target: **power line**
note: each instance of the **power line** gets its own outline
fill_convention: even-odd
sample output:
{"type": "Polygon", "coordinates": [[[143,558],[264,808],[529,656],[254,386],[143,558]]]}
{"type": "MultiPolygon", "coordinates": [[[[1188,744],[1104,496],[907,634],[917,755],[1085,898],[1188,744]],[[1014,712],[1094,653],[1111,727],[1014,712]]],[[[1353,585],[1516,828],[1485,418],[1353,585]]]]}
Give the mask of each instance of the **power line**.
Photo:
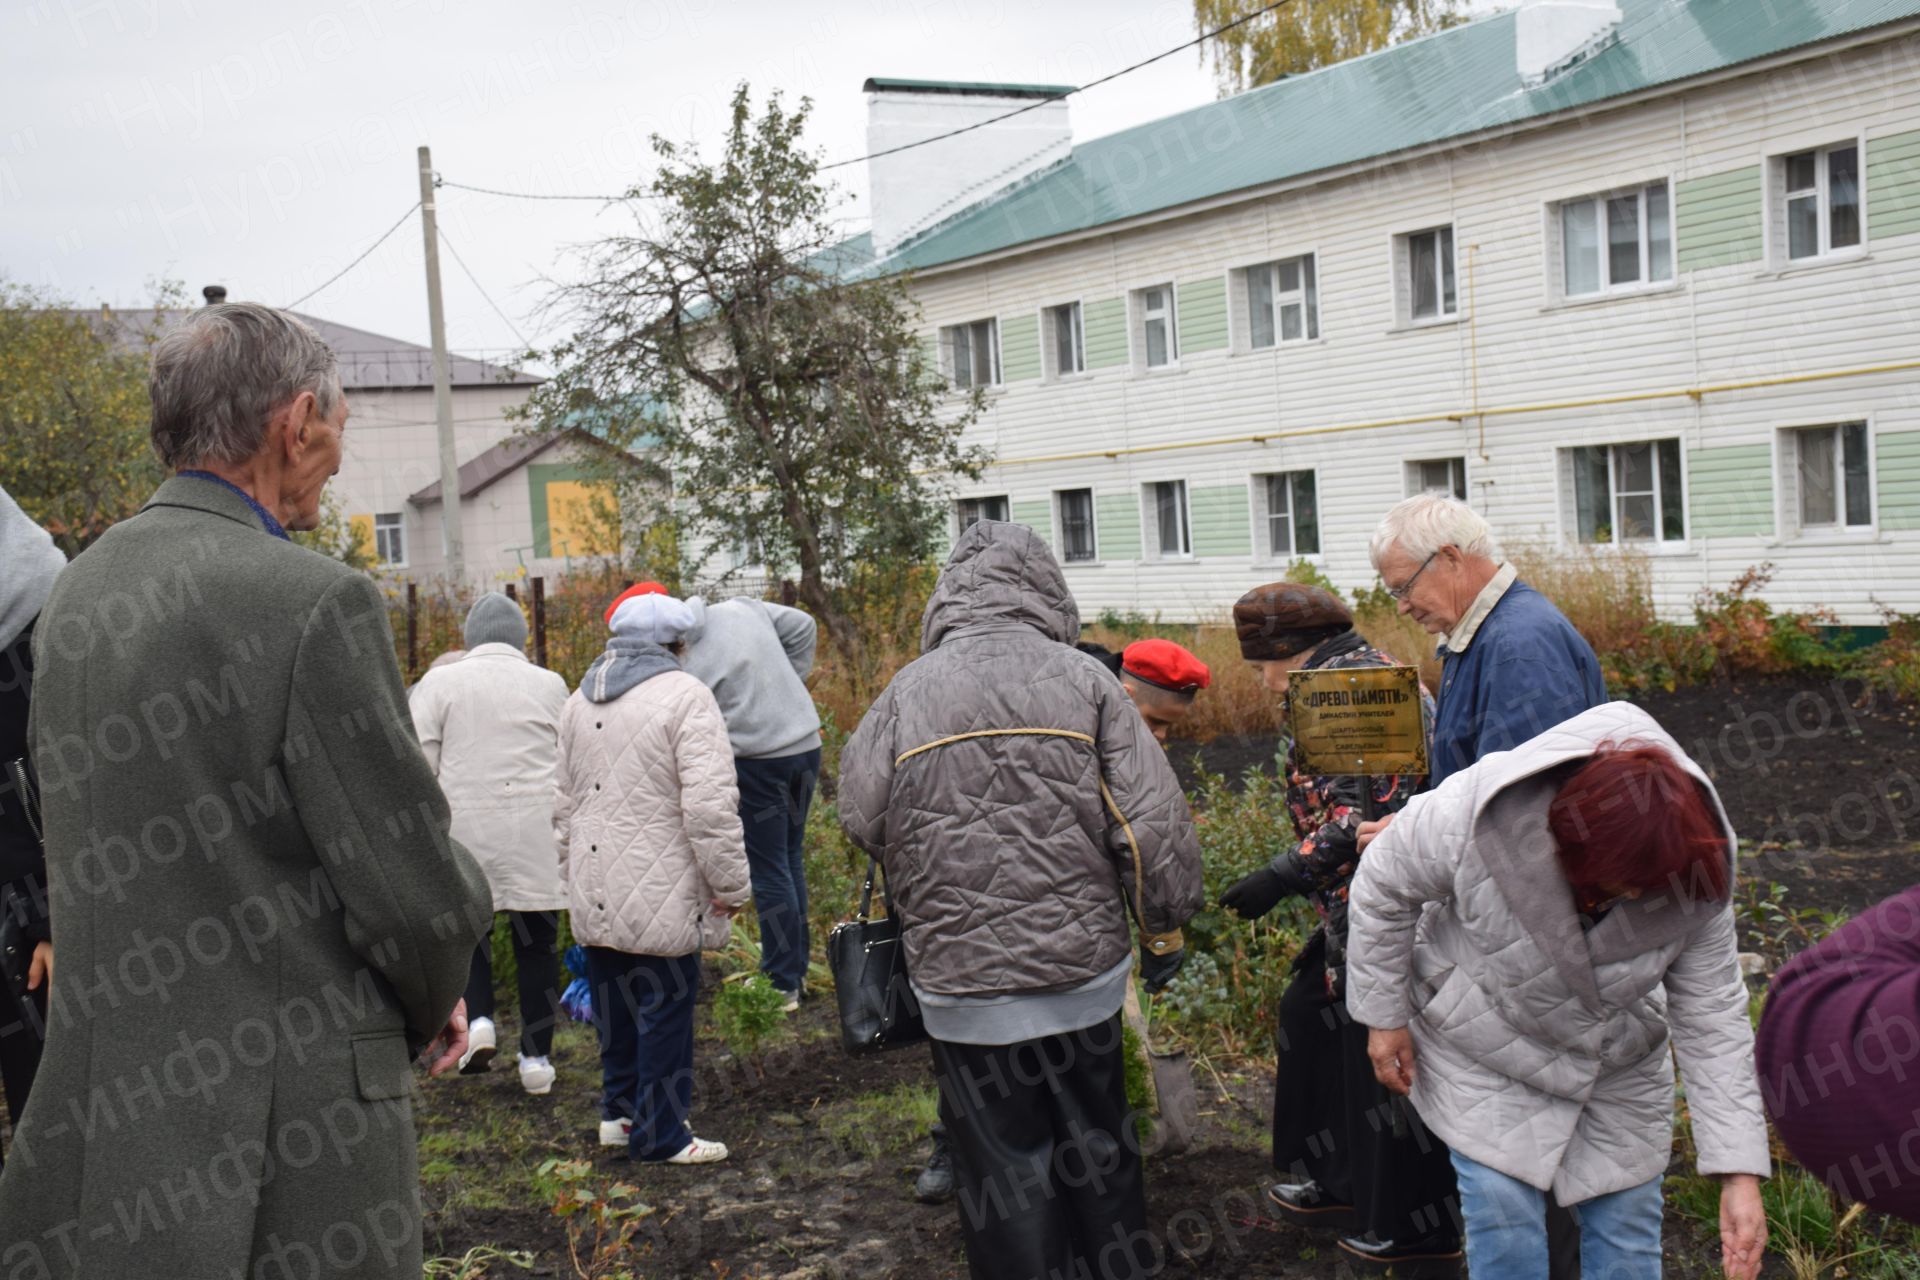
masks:
{"type": "MultiPolygon", "coordinates": [[[[1000,115],[927,138],[860,156],[823,165],[817,171],[824,172],[909,150],[977,130],[1031,111],[1109,82],[1171,56],[1188,50],[1289,4],[1293,0],[1274,0],[1262,8],[1186,42],[1102,77],[1000,115]]],[[[551,194],[509,191],[453,182],[436,176],[436,185],[455,188],[514,199],[588,201],[611,203],[651,197],[627,194],[617,195],[551,194]]]]}
{"type": "Polygon", "coordinates": [[[524,349],[531,350],[533,346],[518,329],[512,320],[487,292],[441,228],[438,232],[440,241],[447,249],[463,272],[495,313],[507,326],[520,341],[524,349]]]}
{"type": "Polygon", "coordinates": [[[1182,44],[1095,80],[997,116],[930,137],[854,158],[820,166],[822,172],[898,153],[964,134],[1026,113],[1106,83],[1168,57],[1194,47],[1288,4],[1292,0],[1276,0],[1264,7],[1182,44]]]}
{"type": "Polygon", "coordinates": [[[286,306],[282,310],[291,310],[319,293],[350,272],[376,250],[415,213],[422,206],[417,200],[396,222],[364,251],[333,276],[286,306]]]}
{"type": "Polygon", "coordinates": [[[508,198],[534,200],[587,201],[606,203],[615,203],[636,198],[646,198],[627,195],[554,194],[508,191],[454,182],[435,175],[435,187],[447,187],[508,198]]]}

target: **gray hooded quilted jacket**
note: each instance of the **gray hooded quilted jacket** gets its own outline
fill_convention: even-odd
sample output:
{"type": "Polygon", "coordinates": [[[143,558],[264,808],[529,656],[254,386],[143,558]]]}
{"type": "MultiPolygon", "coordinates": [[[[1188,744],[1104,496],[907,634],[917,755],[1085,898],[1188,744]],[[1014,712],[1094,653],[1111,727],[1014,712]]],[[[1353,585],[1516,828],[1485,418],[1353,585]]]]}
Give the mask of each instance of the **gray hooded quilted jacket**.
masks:
{"type": "Polygon", "coordinates": [[[1555,767],[1590,756],[1602,743],[1647,743],[1671,752],[1712,796],[1706,776],[1650,716],[1628,703],[1596,706],[1508,752],[1493,753],[1410,803],[1362,857],[1350,894],[1348,1010],[1367,1027],[1411,1027],[1417,1051],[1412,1100],[1423,1120],[1457,1152],[1572,1204],[1643,1183],[1665,1172],[1670,1154],[1676,1054],[1685,1080],[1701,1174],[1769,1173],[1769,1151],[1730,901],[1690,901],[1665,892],[1622,902],[1584,933],[1547,827],[1547,808],[1558,788],[1555,767]]]}
{"type": "Polygon", "coordinates": [[[1163,954],[1181,947],[1180,927],[1202,904],[1201,860],[1187,802],[1173,771],[1120,684],[1093,658],[1074,649],[1080,618],[1060,568],[1044,542],[1025,526],[982,521],[961,535],[925,612],[922,656],[901,670],[865,716],[840,757],[840,817],[853,842],[882,860],[902,920],[909,971],[919,989],[944,996],[1042,992],[1080,985],[1121,963],[1129,951],[1129,901],[1151,948],[1163,954]]]}

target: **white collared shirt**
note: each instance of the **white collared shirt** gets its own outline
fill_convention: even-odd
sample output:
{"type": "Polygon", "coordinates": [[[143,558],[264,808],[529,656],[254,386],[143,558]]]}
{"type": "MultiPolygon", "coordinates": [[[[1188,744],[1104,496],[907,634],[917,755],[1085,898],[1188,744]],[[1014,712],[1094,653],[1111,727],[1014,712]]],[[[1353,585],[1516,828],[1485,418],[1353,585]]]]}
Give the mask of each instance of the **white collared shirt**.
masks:
{"type": "Polygon", "coordinates": [[[1517,579],[1517,571],[1511,563],[1503,561],[1493,576],[1477,595],[1465,614],[1445,636],[1442,645],[1444,651],[1459,655],[1467,650],[1484,621],[1517,579]]]}

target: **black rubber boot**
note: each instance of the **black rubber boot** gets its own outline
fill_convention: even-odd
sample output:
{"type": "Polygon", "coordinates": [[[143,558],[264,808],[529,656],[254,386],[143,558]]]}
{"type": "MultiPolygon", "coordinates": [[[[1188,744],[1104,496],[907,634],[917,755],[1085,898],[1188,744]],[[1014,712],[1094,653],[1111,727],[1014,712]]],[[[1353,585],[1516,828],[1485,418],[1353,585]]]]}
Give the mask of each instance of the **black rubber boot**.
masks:
{"type": "Polygon", "coordinates": [[[949,1202],[955,1194],[955,1184],[950,1146],[944,1125],[936,1122],[931,1128],[932,1148],[927,1164],[917,1178],[914,1189],[916,1199],[924,1203],[939,1204],[949,1202]]]}

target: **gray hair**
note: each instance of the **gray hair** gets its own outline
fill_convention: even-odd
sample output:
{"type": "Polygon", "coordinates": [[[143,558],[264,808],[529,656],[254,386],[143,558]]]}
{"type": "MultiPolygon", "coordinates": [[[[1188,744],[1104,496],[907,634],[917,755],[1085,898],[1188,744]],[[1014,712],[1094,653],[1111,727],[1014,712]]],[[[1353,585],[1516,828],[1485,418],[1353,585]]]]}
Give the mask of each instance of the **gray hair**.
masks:
{"type": "Polygon", "coordinates": [[[343,395],[334,352],[307,323],[287,312],[251,302],[202,307],[158,340],[153,349],[149,387],[152,410],[151,440],[162,465],[174,471],[209,462],[240,464],[261,451],[271,416],[303,392],[313,392],[322,417],[332,417],[343,395]]]}
{"type": "Polygon", "coordinates": [[[1495,560],[1501,559],[1500,547],[1488,523],[1467,504],[1451,496],[1429,493],[1408,498],[1394,506],[1375,528],[1368,550],[1373,567],[1378,570],[1384,557],[1395,547],[1416,561],[1425,560],[1447,545],[1455,546],[1468,555],[1495,560]]]}

